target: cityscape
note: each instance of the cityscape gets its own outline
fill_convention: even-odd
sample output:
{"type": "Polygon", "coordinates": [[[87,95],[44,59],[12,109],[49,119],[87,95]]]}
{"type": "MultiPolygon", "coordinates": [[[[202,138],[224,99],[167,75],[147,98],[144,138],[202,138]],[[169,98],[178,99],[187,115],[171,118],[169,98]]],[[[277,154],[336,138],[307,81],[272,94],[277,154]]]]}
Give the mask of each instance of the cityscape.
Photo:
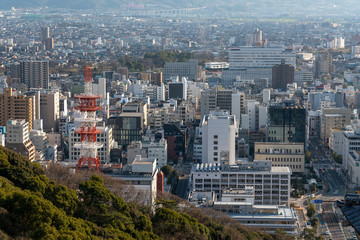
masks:
{"type": "Polygon", "coordinates": [[[360,19],[357,14],[359,9],[355,1],[304,1],[295,3],[281,0],[257,1],[158,1],[127,2],[121,0],[91,1],[18,1],[4,1],[0,14],[0,239],[290,239],[341,240],[360,239],[360,19]]]}

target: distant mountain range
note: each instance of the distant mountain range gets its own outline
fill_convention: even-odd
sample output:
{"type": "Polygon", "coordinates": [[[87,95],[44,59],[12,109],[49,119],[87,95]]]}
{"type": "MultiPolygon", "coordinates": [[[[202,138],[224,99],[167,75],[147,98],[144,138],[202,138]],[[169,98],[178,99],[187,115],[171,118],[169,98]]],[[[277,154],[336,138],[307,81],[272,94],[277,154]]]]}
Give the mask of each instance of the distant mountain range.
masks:
{"type": "Polygon", "coordinates": [[[254,13],[259,12],[260,14],[275,15],[286,13],[291,14],[300,12],[305,14],[314,12],[326,15],[339,15],[343,14],[345,16],[350,13],[354,13],[360,10],[360,8],[357,0],[319,0],[315,1],[311,0],[228,0],[219,1],[215,0],[141,0],[136,1],[120,0],[0,0],[0,9],[10,9],[11,7],[20,8],[35,8],[39,7],[60,8],[76,9],[103,8],[134,10],[166,9],[175,8],[205,7],[219,11],[230,11],[249,12],[254,13]]]}

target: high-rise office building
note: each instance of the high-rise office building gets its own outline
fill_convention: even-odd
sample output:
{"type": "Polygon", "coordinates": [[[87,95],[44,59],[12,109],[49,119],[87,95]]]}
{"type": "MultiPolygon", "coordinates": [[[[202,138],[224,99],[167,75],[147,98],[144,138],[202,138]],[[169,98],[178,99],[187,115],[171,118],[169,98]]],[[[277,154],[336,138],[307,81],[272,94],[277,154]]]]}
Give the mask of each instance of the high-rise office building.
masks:
{"type": "Polygon", "coordinates": [[[333,73],[335,71],[334,66],[332,63],[332,56],[331,54],[327,52],[322,52],[324,53],[319,53],[315,56],[314,69],[314,73],[315,77],[320,77],[321,75],[333,73]]]}
{"type": "Polygon", "coordinates": [[[205,115],[202,120],[199,130],[202,137],[202,162],[207,163],[225,165],[231,165],[235,164],[235,139],[238,134],[238,126],[237,121],[235,116],[231,115],[226,111],[212,111],[209,115],[205,115]]]}
{"type": "Polygon", "coordinates": [[[22,119],[17,119],[15,120],[8,120],[6,125],[7,131],[7,136],[6,147],[18,153],[27,157],[30,161],[34,161],[35,159],[35,148],[29,137],[29,123],[22,119]]]}
{"type": "Polygon", "coordinates": [[[285,64],[285,60],[282,60],[281,63],[272,67],[272,87],[275,89],[280,89],[284,91],[287,88],[287,84],[290,84],[294,82],[294,77],[295,71],[294,67],[289,64],[285,64]]]}
{"type": "Polygon", "coordinates": [[[29,129],[32,129],[33,125],[34,116],[33,105],[34,97],[28,97],[24,95],[20,95],[15,92],[12,88],[4,89],[4,93],[0,95],[0,126],[5,126],[8,120],[13,119],[23,119],[29,123],[29,129]]]}
{"type": "Polygon", "coordinates": [[[200,103],[201,111],[201,116],[208,115],[210,111],[219,110],[225,110],[231,113],[231,115],[235,115],[239,122],[240,114],[245,114],[245,94],[242,92],[238,92],[233,90],[227,89],[222,89],[215,87],[209,90],[203,90],[201,93],[200,103]]]}
{"type": "Polygon", "coordinates": [[[44,126],[44,131],[49,132],[47,131],[52,131],[52,130],[56,132],[58,131],[58,123],[60,115],[60,107],[59,92],[57,91],[42,91],[40,94],[40,115],[42,120],[43,118],[44,126]]]}
{"type": "Polygon", "coordinates": [[[43,44],[45,43],[46,39],[50,37],[49,31],[49,27],[42,27],[41,30],[41,39],[43,44]]]}
{"type": "Polygon", "coordinates": [[[26,61],[24,62],[16,63],[11,65],[10,68],[11,72],[10,73],[10,77],[13,78],[19,78],[22,83],[26,84],[28,88],[42,88],[47,89],[49,86],[49,62],[45,61],[26,61]]]}
{"type": "Polygon", "coordinates": [[[48,50],[52,50],[54,47],[54,39],[52,38],[46,38],[45,43],[45,49],[48,50]]]}
{"type": "Polygon", "coordinates": [[[268,108],[267,136],[268,142],[292,142],[305,143],[306,148],[307,136],[307,126],[306,109],[301,106],[296,106],[294,101],[285,101],[282,103],[278,103],[270,104],[268,108]]]}
{"type": "Polygon", "coordinates": [[[45,132],[53,131],[58,132],[58,123],[60,116],[60,94],[58,91],[52,90],[36,89],[32,89],[32,91],[27,92],[24,94],[30,97],[33,97],[33,107],[34,111],[35,119],[43,119],[43,128],[45,132]]]}

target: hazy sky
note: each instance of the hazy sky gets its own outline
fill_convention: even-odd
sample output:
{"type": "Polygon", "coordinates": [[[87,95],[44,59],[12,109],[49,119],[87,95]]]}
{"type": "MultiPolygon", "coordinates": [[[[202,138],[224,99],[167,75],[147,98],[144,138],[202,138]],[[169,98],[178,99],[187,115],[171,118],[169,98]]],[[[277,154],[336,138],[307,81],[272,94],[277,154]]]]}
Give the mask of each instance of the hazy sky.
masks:
{"type": "Polygon", "coordinates": [[[357,16],[360,9],[360,0],[221,0],[223,1],[215,0],[140,0],[136,1],[122,0],[0,0],[0,8],[5,9],[9,9],[13,6],[17,8],[21,8],[42,7],[47,6],[51,8],[59,8],[101,8],[124,9],[124,6],[129,6],[129,3],[139,4],[143,4],[145,8],[149,6],[154,6],[156,5],[163,8],[179,8],[204,6],[210,10],[221,11],[232,11],[247,12],[255,15],[256,13],[268,15],[289,14],[316,14],[344,16],[357,16]]]}

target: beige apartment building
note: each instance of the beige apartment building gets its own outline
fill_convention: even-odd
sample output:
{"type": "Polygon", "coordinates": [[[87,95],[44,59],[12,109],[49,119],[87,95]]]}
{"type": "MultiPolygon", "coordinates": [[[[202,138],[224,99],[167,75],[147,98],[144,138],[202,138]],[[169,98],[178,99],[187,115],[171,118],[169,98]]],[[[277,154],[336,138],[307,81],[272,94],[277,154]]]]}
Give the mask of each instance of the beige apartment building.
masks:
{"type": "Polygon", "coordinates": [[[8,120],[13,119],[23,119],[29,123],[29,129],[31,130],[33,127],[34,113],[33,108],[33,104],[34,98],[23,95],[18,94],[14,92],[12,88],[6,88],[2,91],[5,93],[0,94],[0,126],[6,126],[8,120]]]}
{"type": "Polygon", "coordinates": [[[345,126],[350,124],[351,116],[351,109],[345,108],[325,108],[322,110],[321,121],[321,138],[324,144],[329,146],[330,142],[331,134],[331,129],[341,129],[345,128],[345,126]]]}
{"type": "Polygon", "coordinates": [[[7,135],[6,148],[8,148],[26,157],[31,161],[35,161],[35,148],[32,142],[29,137],[29,123],[22,119],[21,120],[17,119],[15,120],[8,120],[6,125],[7,129],[7,135]]]}
{"type": "Polygon", "coordinates": [[[304,143],[288,143],[260,142],[256,142],[254,149],[254,161],[263,160],[269,160],[272,162],[272,166],[279,167],[289,167],[292,172],[297,172],[301,173],[304,172],[305,159],[304,148],[304,143]]]}

